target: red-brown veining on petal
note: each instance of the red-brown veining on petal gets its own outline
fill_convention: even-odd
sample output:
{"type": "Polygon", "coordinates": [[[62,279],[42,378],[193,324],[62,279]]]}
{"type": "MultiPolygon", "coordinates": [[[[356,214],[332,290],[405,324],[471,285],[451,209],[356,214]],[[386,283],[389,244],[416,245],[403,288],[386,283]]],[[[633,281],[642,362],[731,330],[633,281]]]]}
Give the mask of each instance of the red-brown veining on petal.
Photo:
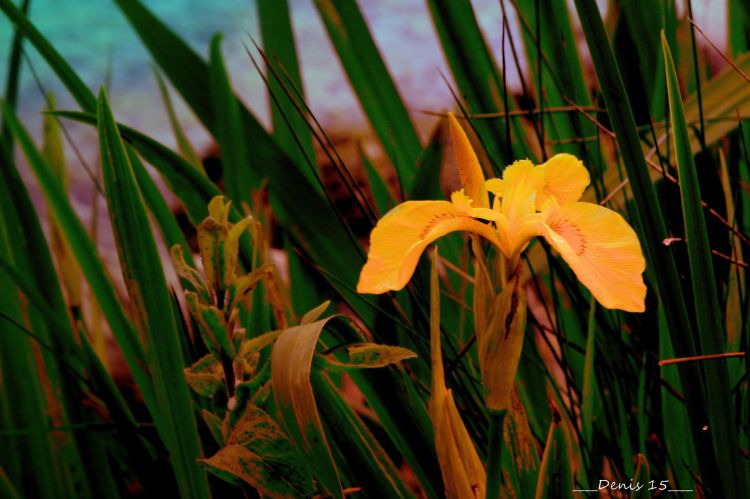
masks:
{"type": "Polygon", "coordinates": [[[432,230],[435,226],[444,221],[450,219],[457,218],[456,214],[446,212],[432,216],[428,222],[422,230],[420,234],[420,238],[424,239],[432,230]]]}
{"type": "Polygon", "coordinates": [[[553,222],[550,227],[553,231],[565,239],[575,253],[579,256],[583,255],[587,248],[587,243],[586,239],[578,225],[568,220],[562,219],[553,222]]]}

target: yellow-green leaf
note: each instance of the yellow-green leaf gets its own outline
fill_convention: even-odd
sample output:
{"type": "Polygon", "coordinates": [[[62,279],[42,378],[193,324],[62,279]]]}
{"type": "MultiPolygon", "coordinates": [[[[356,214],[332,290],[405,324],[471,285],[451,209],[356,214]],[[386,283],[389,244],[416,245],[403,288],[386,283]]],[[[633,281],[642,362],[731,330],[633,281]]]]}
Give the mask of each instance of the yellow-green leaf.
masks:
{"type": "Polygon", "coordinates": [[[333,354],[326,356],[328,366],[343,369],[372,368],[378,368],[403,361],[404,360],[418,357],[415,353],[408,349],[396,346],[382,345],[371,343],[363,343],[355,345],[349,346],[345,349],[346,355],[337,356],[333,354]]]}
{"type": "Polygon", "coordinates": [[[445,385],[440,336],[440,292],[437,269],[437,249],[431,255],[432,268],[431,273],[431,304],[430,327],[432,367],[432,393],[429,406],[429,411],[435,434],[435,446],[445,487],[445,493],[448,498],[485,497],[486,477],[483,464],[460,416],[451,392],[445,385]]]}
{"type": "Polygon", "coordinates": [[[207,354],[193,364],[189,367],[184,369],[185,379],[191,389],[199,395],[212,398],[222,384],[223,378],[223,372],[220,364],[213,355],[207,354]]]}
{"type": "Polygon", "coordinates": [[[301,457],[275,421],[267,413],[252,407],[238,421],[229,436],[227,446],[219,450],[214,456],[200,461],[208,470],[229,481],[243,480],[258,490],[262,497],[279,498],[312,497],[315,491],[311,474],[301,461],[301,457]]]}
{"type": "Polygon", "coordinates": [[[300,321],[300,325],[303,325],[311,323],[315,321],[323,315],[323,314],[330,305],[330,300],[326,300],[326,301],[304,314],[300,321]]]}
{"type": "Polygon", "coordinates": [[[321,484],[334,498],[343,499],[343,493],[338,471],[325,435],[310,381],[312,362],[318,340],[329,319],[319,321],[286,329],[282,332],[274,345],[271,357],[273,393],[287,431],[295,445],[305,457],[305,461],[313,470],[321,484]]]}

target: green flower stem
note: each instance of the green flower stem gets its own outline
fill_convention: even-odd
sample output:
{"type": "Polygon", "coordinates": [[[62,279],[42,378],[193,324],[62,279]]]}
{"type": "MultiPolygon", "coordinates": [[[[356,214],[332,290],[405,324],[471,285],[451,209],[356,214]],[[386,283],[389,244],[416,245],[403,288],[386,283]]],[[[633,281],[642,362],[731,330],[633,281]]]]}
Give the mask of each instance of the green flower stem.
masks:
{"type": "Polygon", "coordinates": [[[504,433],[504,423],[507,412],[507,408],[500,410],[490,410],[489,415],[489,437],[486,468],[487,483],[486,486],[486,499],[497,499],[501,497],[502,470],[502,456],[504,433]]]}

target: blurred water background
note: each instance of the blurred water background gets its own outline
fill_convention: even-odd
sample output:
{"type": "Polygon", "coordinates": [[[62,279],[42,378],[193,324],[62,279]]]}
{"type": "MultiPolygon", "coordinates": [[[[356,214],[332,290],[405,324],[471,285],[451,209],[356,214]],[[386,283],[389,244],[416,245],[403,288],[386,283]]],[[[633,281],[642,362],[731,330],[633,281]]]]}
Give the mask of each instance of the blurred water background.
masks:
{"type": "MultiPolygon", "coordinates": [[[[108,0],[32,0],[30,18],[93,90],[106,82],[117,118],[171,145],[173,141],[152,71],[150,57],[114,3],[108,0]]],[[[421,130],[433,120],[419,111],[424,110],[440,111],[452,107],[452,97],[440,73],[450,78],[424,0],[359,0],[359,4],[396,83],[421,130]]],[[[268,123],[268,103],[263,83],[245,52],[245,46],[252,46],[251,39],[260,40],[256,4],[251,0],[159,0],[144,2],[200,54],[206,57],[211,36],[218,31],[224,34],[223,51],[237,92],[263,122],[268,123]]],[[[311,0],[290,0],[292,19],[309,104],[325,126],[343,129],[366,129],[366,121],[352,93],[311,0]]],[[[26,54],[39,79],[35,81],[27,63],[24,67],[20,92],[20,114],[36,136],[41,128],[39,114],[44,104],[42,88],[56,92],[59,109],[76,109],[75,103],[32,47],[26,54]]],[[[480,24],[494,53],[500,55],[502,16],[499,0],[473,0],[473,4],[480,24]]],[[[720,0],[692,0],[695,16],[700,25],[722,45],[725,29],[724,2],[720,0]]],[[[200,150],[209,143],[209,138],[177,98],[178,112],[189,134],[200,150]]],[[[0,23],[0,82],[5,82],[12,27],[4,17],[0,23]]],[[[507,72],[510,87],[518,86],[518,72],[512,66],[507,72]]],[[[91,142],[83,133],[81,146],[86,152],[91,142]]],[[[510,26],[516,31],[516,19],[509,19],[510,26]]],[[[509,1],[506,8],[511,16],[513,8],[509,1]]],[[[600,1],[603,9],[607,1],[600,1]]]]}

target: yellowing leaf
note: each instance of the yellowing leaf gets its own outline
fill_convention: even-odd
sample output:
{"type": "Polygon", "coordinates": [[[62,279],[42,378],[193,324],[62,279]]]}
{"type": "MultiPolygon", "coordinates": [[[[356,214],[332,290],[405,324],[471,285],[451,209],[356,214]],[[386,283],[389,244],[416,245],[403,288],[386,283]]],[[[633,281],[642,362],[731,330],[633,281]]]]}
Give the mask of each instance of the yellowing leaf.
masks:
{"type": "Polygon", "coordinates": [[[326,301],[304,314],[304,316],[300,320],[300,325],[308,324],[313,322],[320,318],[326,310],[330,305],[330,300],[326,300],[326,301]]]}
{"type": "Polygon", "coordinates": [[[177,275],[181,278],[183,286],[188,291],[193,291],[199,294],[203,302],[210,302],[210,295],[203,282],[203,280],[199,272],[188,264],[185,260],[182,246],[176,243],[170,250],[170,255],[177,275]]]}
{"type": "Polygon", "coordinates": [[[431,256],[432,263],[431,278],[431,307],[430,326],[432,369],[432,393],[429,405],[429,411],[435,434],[435,446],[447,495],[448,499],[481,498],[485,497],[486,481],[485,470],[472,441],[459,414],[451,393],[445,385],[443,369],[440,336],[440,311],[439,304],[440,294],[437,269],[437,249],[431,256]]]}
{"type": "Polygon", "coordinates": [[[315,491],[312,476],[288,438],[268,414],[256,408],[250,408],[236,424],[228,438],[227,445],[210,458],[200,460],[201,464],[211,472],[231,482],[239,479],[256,488],[262,497],[281,498],[312,497],[315,491]]]}
{"type": "Polygon", "coordinates": [[[336,368],[345,369],[370,368],[379,368],[408,359],[418,357],[415,353],[405,348],[396,346],[381,345],[372,343],[363,343],[346,347],[347,358],[342,359],[334,356],[334,354],[326,356],[328,365],[336,368]]]}
{"type": "Polygon", "coordinates": [[[201,358],[188,368],[184,369],[185,378],[190,388],[199,395],[206,397],[213,397],[223,382],[223,372],[219,363],[210,353],[201,358]]]}
{"type": "Polygon", "coordinates": [[[271,362],[273,393],[287,432],[298,449],[305,457],[305,462],[312,468],[321,484],[334,498],[343,499],[343,493],[338,471],[325,435],[310,381],[313,357],[320,335],[329,319],[319,321],[286,329],[280,335],[273,346],[271,362]]]}
{"type": "Polygon", "coordinates": [[[493,302],[485,325],[478,325],[477,334],[477,341],[482,380],[485,390],[485,402],[488,409],[498,411],[511,408],[511,398],[516,374],[521,355],[524,335],[526,311],[526,299],[525,292],[520,283],[520,269],[513,276],[493,302]]]}

